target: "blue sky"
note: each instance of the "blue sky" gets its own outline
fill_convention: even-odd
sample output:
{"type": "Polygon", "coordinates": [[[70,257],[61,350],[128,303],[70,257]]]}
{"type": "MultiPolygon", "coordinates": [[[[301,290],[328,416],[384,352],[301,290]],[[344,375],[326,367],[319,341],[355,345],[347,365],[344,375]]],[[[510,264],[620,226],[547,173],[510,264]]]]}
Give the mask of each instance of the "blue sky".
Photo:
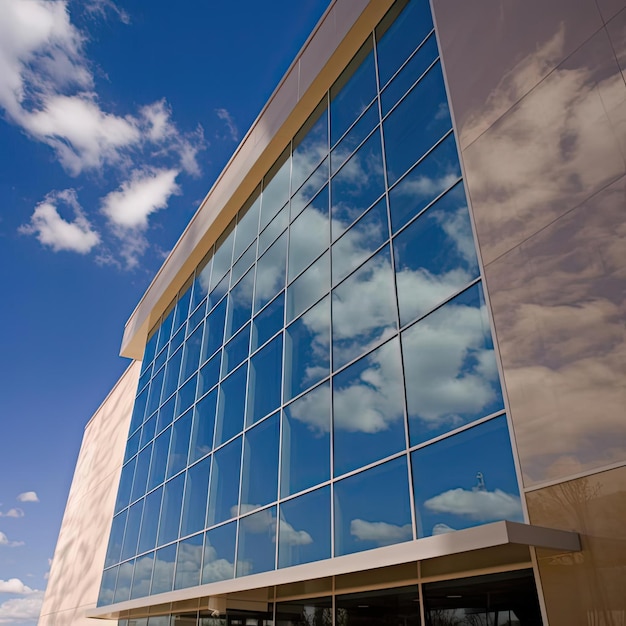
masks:
{"type": "Polygon", "coordinates": [[[0,0],[0,284],[2,291],[0,343],[0,624],[35,624],[84,426],[129,362],[118,355],[123,326],[156,271],[327,6],[327,0],[220,3],[179,2],[124,0],[0,0]]]}

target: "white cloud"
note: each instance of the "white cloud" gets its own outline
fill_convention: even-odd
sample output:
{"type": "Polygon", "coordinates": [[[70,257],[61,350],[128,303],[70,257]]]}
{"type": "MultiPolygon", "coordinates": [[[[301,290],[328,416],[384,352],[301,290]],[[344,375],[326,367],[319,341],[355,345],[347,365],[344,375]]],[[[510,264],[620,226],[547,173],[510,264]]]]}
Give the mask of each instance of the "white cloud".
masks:
{"type": "Polygon", "coordinates": [[[28,595],[38,593],[38,591],[31,588],[24,584],[20,579],[16,578],[12,578],[7,580],[0,580],[0,593],[7,593],[21,595],[28,595]]]}
{"type": "Polygon", "coordinates": [[[36,492],[32,491],[31,491],[21,493],[17,496],[17,500],[21,502],[39,502],[39,499],[36,492]]]}
{"type": "Polygon", "coordinates": [[[410,524],[400,526],[384,522],[369,522],[358,518],[352,520],[350,524],[350,533],[359,540],[364,541],[371,541],[376,543],[380,546],[388,545],[412,539],[412,528],[410,524]]]}
{"type": "Polygon", "coordinates": [[[517,520],[521,518],[522,512],[520,498],[516,495],[506,493],[499,489],[491,491],[477,489],[471,490],[456,488],[442,493],[427,500],[423,505],[433,512],[457,515],[478,521],[484,521],[504,519],[517,520]]]}
{"type": "Polygon", "coordinates": [[[23,546],[25,542],[19,541],[10,541],[6,535],[6,534],[1,531],[0,532],[0,546],[11,547],[16,547],[23,546]]]}
{"type": "Polygon", "coordinates": [[[433,536],[444,534],[452,532],[455,532],[455,529],[443,523],[438,523],[433,526],[432,531],[433,536]]]}
{"type": "Polygon", "coordinates": [[[279,539],[282,545],[299,546],[313,544],[313,539],[309,533],[303,530],[299,531],[293,528],[293,526],[284,520],[281,520],[279,524],[279,539]]]}
{"type": "Polygon", "coordinates": [[[6,513],[0,512],[0,517],[17,518],[25,517],[24,516],[24,512],[22,509],[18,508],[11,508],[6,513]]]}
{"type": "Polygon", "coordinates": [[[148,171],[135,170],[130,179],[122,184],[119,190],[111,192],[102,200],[102,211],[114,226],[124,229],[145,229],[148,225],[148,217],[153,213],[166,207],[169,199],[172,195],[180,193],[180,189],[176,182],[179,171],[175,169],[148,171]]]}
{"type": "Polygon", "coordinates": [[[225,108],[216,109],[216,113],[219,119],[225,122],[230,138],[234,141],[238,141],[239,137],[239,132],[232,116],[225,108]]]}
{"type": "Polygon", "coordinates": [[[78,203],[74,190],[69,189],[62,191],[49,193],[44,201],[37,205],[28,224],[22,225],[18,231],[23,234],[35,235],[42,245],[50,247],[54,251],[72,251],[81,254],[88,254],[100,241],[100,236],[93,228],[78,203]],[[60,215],[58,207],[64,204],[73,211],[74,217],[73,221],[68,221],[60,215]]]}
{"type": "Polygon", "coordinates": [[[10,599],[0,604],[0,624],[18,624],[24,622],[28,622],[37,621],[40,613],[44,595],[44,591],[38,591],[22,598],[16,598],[10,599]]]}

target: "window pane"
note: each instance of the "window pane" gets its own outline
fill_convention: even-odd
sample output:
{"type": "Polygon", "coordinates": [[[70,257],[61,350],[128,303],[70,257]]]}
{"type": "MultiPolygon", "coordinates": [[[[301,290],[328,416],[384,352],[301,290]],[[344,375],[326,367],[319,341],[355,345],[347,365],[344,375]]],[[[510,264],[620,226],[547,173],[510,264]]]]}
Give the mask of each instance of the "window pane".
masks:
{"type": "Polygon", "coordinates": [[[168,478],[179,472],[187,465],[192,417],[192,412],[191,411],[173,423],[171,443],[169,453],[167,473],[168,478]]]}
{"type": "Polygon", "coordinates": [[[334,471],[337,476],[385,457],[404,449],[406,444],[404,422],[402,375],[399,344],[397,337],[350,366],[335,377],[333,386],[334,428],[334,471]]]}
{"type": "Polygon", "coordinates": [[[385,191],[380,133],[376,130],[370,137],[334,176],[331,182],[331,207],[333,235],[333,241],[344,231],[346,226],[350,224],[363,214],[385,191]]]}
{"type": "Polygon", "coordinates": [[[123,462],[124,464],[131,458],[136,454],[139,448],[140,439],[142,434],[142,430],[139,430],[127,440],[123,462]]]}
{"type": "Polygon", "coordinates": [[[233,578],[234,573],[235,548],[237,523],[233,522],[206,532],[202,571],[202,584],[233,578]]]}
{"type": "Polygon", "coordinates": [[[216,287],[229,270],[232,262],[232,257],[234,234],[234,225],[235,221],[233,219],[224,232],[219,238],[216,243],[216,250],[213,259],[213,263],[211,279],[211,291],[216,287]]]}
{"type": "Polygon", "coordinates": [[[203,540],[203,535],[197,535],[177,544],[178,548],[176,564],[176,571],[174,583],[174,589],[182,589],[200,584],[200,575],[202,562],[203,540]]]}
{"type": "Polygon", "coordinates": [[[108,605],[113,603],[116,580],[119,567],[115,567],[104,571],[101,584],[97,605],[102,606],[108,605]]]}
{"type": "Polygon", "coordinates": [[[285,408],[283,415],[282,429],[281,462],[281,497],[285,497],[330,479],[330,384],[327,382],[306,394],[285,408]]]}
{"type": "Polygon", "coordinates": [[[149,595],[154,563],[154,552],[141,557],[136,560],[131,591],[131,599],[146,597],[149,595]]]}
{"type": "Polygon", "coordinates": [[[212,251],[210,251],[200,264],[196,270],[191,303],[191,310],[193,310],[207,297],[210,287],[210,280],[212,265],[212,251]]]}
{"type": "Polygon", "coordinates": [[[186,380],[198,369],[202,344],[203,325],[201,326],[187,338],[184,347],[184,353],[181,374],[181,382],[186,380]]]}
{"type": "Polygon", "coordinates": [[[277,413],[253,428],[247,431],[245,435],[240,513],[244,514],[277,499],[278,483],[279,414],[277,413]]]}
{"type": "Polygon", "coordinates": [[[278,238],[287,228],[289,221],[289,204],[285,204],[285,205],[271,222],[259,236],[258,251],[257,256],[261,256],[278,238]]]}
{"type": "Polygon", "coordinates": [[[187,319],[189,313],[189,309],[191,294],[191,285],[182,288],[186,291],[179,297],[176,305],[172,330],[174,334],[187,319]]]}
{"type": "Polygon", "coordinates": [[[169,353],[172,354],[177,348],[181,346],[184,340],[186,332],[186,328],[182,328],[177,331],[173,338],[171,339],[169,349],[169,353]]]}
{"type": "Polygon", "coordinates": [[[194,409],[193,425],[192,429],[189,462],[193,462],[209,453],[212,449],[215,420],[217,397],[217,389],[214,390],[197,403],[194,409]]]}
{"type": "Polygon", "coordinates": [[[105,562],[105,568],[120,562],[120,558],[126,522],[128,510],[124,510],[113,518],[105,562]]]}
{"type": "Polygon", "coordinates": [[[318,192],[328,181],[329,176],[328,167],[328,159],[325,159],[316,169],[307,180],[294,195],[291,200],[290,215],[290,219],[294,220],[311,200],[317,195],[322,194],[323,197],[317,197],[317,203],[323,202],[325,196],[327,200],[328,190],[322,191],[318,194],[318,192]]]}
{"type": "Polygon", "coordinates": [[[248,367],[246,363],[232,374],[220,384],[215,439],[215,446],[221,445],[243,430],[246,389],[247,371],[248,367]]]}
{"type": "Polygon", "coordinates": [[[114,598],[115,603],[126,601],[129,599],[134,565],[134,561],[129,561],[119,566],[117,581],[114,598]]]}
{"type": "Polygon", "coordinates": [[[115,513],[128,506],[130,499],[137,456],[133,458],[133,459],[123,466],[120,479],[116,501],[115,509],[115,513]]]}
{"type": "Polygon", "coordinates": [[[154,549],[156,545],[158,525],[160,514],[163,488],[160,487],[149,494],[146,498],[143,512],[141,529],[138,547],[138,553],[142,553],[146,551],[154,549]]]}
{"type": "Polygon", "coordinates": [[[318,382],[330,373],[330,298],[326,297],[303,316],[287,328],[285,352],[285,386],[284,390],[285,400],[290,399],[318,382]]]}
{"type": "Polygon", "coordinates": [[[292,192],[299,188],[316,166],[328,152],[328,113],[326,105],[326,99],[324,99],[305,123],[294,139],[292,174],[292,192]]]}
{"type": "Polygon", "coordinates": [[[276,505],[243,518],[239,521],[239,537],[237,559],[236,576],[243,576],[275,569],[276,537],[276,505]]]}
{"type": "Polygon", "coordinates": [[[366,108],[376,95],[376,83],[374,61],[371,37],[362,47],[352,60],[346,69],[331,88],[330,93],[331,102],[330,111],[331,145],[335,143],[354,121],[366,108]]]}
{"type": "Polygon", "coordinates": [[[347,159],[368,135],[373,128],[379,123],[378,103],[374,102],[334,148],[331,153],[331,176],[335,174],[347,159]]]}
{"type": "Polygon", "coordinates": [[[214,454],[211,475],[207,521],[208,526],[227,520],[237,515],[238,507],[242,437],[239,438],[225,446],[214,454]]]}
{"type": "Polygon", "coordinates": [[[141,430],[141,442],[139,448],[142,448],[154,438],[157,420],[157,414],[155,413],[152,417],[145,422],[141,430]]]}
{"type": "Polygon", "coordinates": [[[161,350],[165,347],[170,338],[171,334],[173,319],[174,312],[173,305],[169,305],[173,308],[168,307],[168,311],[160,327],[159,336],[156,352],[157,356],[161,350]]]}
{"type": "Polygon", "coordinates": [[[134,556],[137,554],[137,546],[143,510],[144,501],[141,500],[130,507],[127,520],[121,556],[122,561],[134,556]]]}
{"type": "Polygon", "coordinates": [[[167,399],[175,392],[178,386],[179,376],[183,352],[180,348],[168,361],[165,368],[165,381],[163,387],[163,399],[167,399]]]}
{"type": "Polygon", "coordinates": [[[176,417],[182,414],[189,409],[194,402],[196,397],[197,376],[194,376],[180,388],[177,394],[176,411],[176,417]]]}
{"type": "Polygon", "coordinates": [[[503,403],[487,312],[480,284],[467,290],[407,330],[402,335],[403,354],[407,386],[407,397],[411,446],[419,443],[474,420],[502,409],[503,403]]]}
{"type": "Polygon", "coordinates": [[[149,388],[145,388],[136,398],[133,410],[129,432],[132,433],[141,425],[144,419],[146,406],[148,401],[149,388]]]}
{"type": "Polygon", "coordinates": [[[155,558],[151,591],[151,595],[172,591],[173,583],[176,553],[176,543],[159,550],[155,552],[155,558]]]}
{"type": "Polygon", "coordinates": [[[291,160],[289,156],[289,149],[287,149],[273,166],[268,174],[264,177],[261,201],[261,214],[260,229],[262,229],[267,225],[282,206],[286,203],[289,198],[289,186],[290,180],[291,160]]]}
{"type": "Polygon", "coordinates": [[[180,536],[186,536],[204,529],[205,525],[211,458],[208,457],[188,469],[186,477],[186,484],[183,505],[181,529],[180,536]]]}
{"type": "Polygon", "coordinates": [[[282,365],[283,339],[281,333],[254,356],[250,362],[250,374],[248,386],[248,398],[246,424],[249,425],[257,421],[274,410],[280,405],[281,395],[282,365]]]}
{"type": "Polygon", "coordinates": [[[319,299],[330,289],[330,262],[329,253],[327,252],[294,281],[289,287],[287,291],[287,320],[290,321],[295,318],[307,308],[319,299]]]}
{"type": "Polygon", "coordinates": [[[465,195],[462,184],[458,183],[406,229],[399,234],[394,241],[395,264],[401,324],[405,324],[422,315],[478,277],[479,271],[465,195]]]}
{"type": "Polygon", "coordinates": [[[189,334],[203,321],[206,314],[206,299],[192,314],[189,319],[187,327],[187,333],[189,334]]]}
{"type": "Polygon", "coordinates": [[[254,350],[262,345],[279,331],[282,329],[284,322],[284,293],[282,293],[270,304],[254,319],[253,324],[252,349],[254,350]]]}
{"type": "Polygon", "coordinates": [[[242,279],[230,292],[227,322],[226,327],[226,340],[234,334],[249,320],[251,316],[254,281],[254,269],[251,269],[242,279]]]}
{"type": "Polygon", "coordinates": [[[133,488],[130,502],[134,501],[146,493],[146,487],[150,465],[152,449],[152,443],[143,449],[138,455],[133,484],[133,488]]]}
{"type": "Polygon", "coordinates": [[[408,57],[419,42],[421,42],[433,28],[431,12],[428,0],[411,0],[397,18],[392,12],[386,17],[376,31],[377,43],[377,59],[381,86],[385,84],[408,57]],[[388,25],[390,20],[394,20],[392,24],[388,25]]]}
{"type": "Polygon", "coordinates": [[[505,415],[416,450],[412,455],[413,478],[418,528],[418,536],[430,536],[500,520],[523,522],[523,514],[505,415]]]}
{"type": "Polygon", "coordinates": [[[223,299],[207,317],[205,332],[203,340],[203,347],[201,361],[202,363],[208,358],[221,346],[223,342],[227,299],[223,299]]]}
{"type": "Polygon", "coordinates": [[[151,415],[159,407],[164,375],[164,368],[162,368],[155,376],[152,380],[150,385],[150,389],[146,415],[151,415]]]}
{"type": "Polygon", "coordinates": [[[443,141],[396,186],[389,193],[392,231],[396,232],[443,192],[457,183],[461,175],[457,149],[452,133],[443,141]]]}
{"type": "Polygon", "coordinates": [[[331,557],[330,487],[325,487],[284,503],[280,504],[279,543],[279,567],[286,567],[329,558],[331,557]]]}
{"type": "Polygon", "coordinates": [[[338,240],[332,247],[332,272],[333,286],[349,274],[364,261],[389,238],[386,200],[383,198],[375,205],[338,240]]]}
{"type": "Polygon", "coordinates": [[[217,353],[200,369],[198,377],[197,397],[201,397],[218,383],[220,376],[222,351],[217,353]]]}
{"type": "Polygon", "coordinates": [[[335,511],[335,556],[352,553],[411,540],[413,536],[412,531],[406,458],[402,457],[337,482],[334,489],[335,511]]]}
{"type": "Polygon", "coordinates": [[[252,265],[256,259],[256,245],[251,245],[233,266],[231,274],[231,284],[235,285],[252,265]]]}
{"type": "Polygon", "coordinates": [[[172,428],[170,427],[157,437],[154,444],[148,483],[148,491],[149,491],[164,481],[167,463],[172,428]]]}
{"type": "Polygon", "coordinates": [[[389,184],[394,183],[452,127],[441,67],[439,61],[427,73],[384,122],[384,130],[386,150],[386,161],[389,184]]]}
{"type": "Polygon", "coordinates": [[[248,357],[250,340],[250,323],[245,328],[240,331],[230,342],[225,345],[223,352],[221,376],[224,377],[234,369],[244,360],[248,357]]]}
{"type": "Polygon", "coordinates": [[[248,247],[256,237],[258,231],[258,227],[261,201],[259,188],[257,189],[239,212],[238,221],[236,230],[233,259],[237,259],[248,247]]]}
{"type": "Polygon", "coordinates": [[[176,402],[176,396],[173,396],[171,399],[161,406],[158,413],[156,433],[160,433],[168,426],[173,422],[176,402]]]}
{"type": "Polygon", "coordinates": [[[288,275],[290,282],[296,276],[324,251],[329,247],[330,237],[329,202],[327,188],[324,188],[320,194],[311,202],[291,225],[289,236],[289,258],[288,262],[289,268],[288,275]]]}
{"type": "Polygon", "coordinates": [[[287,235],[285,232],[268,250],[259,260],[257,265],[255,295],[254,299],[255,303],[254,310],[258,311],[283,289],[285,284],[286,257],[287,249],[287,235]]]}
{"type": "Polygon", "coordinates": [[[157,545],[162,545],[175,540],[179,537],[179,528],[185,475],[181,474],[176,477],[165,484],[161,511],[157,545]]]}
{"type": "Polygon", "coordinates": [[[438,56],[438,50],[435,36],[433,31],[421,47],[381,94],[381,103],[383,116],[387,114],[390,110],[425,72],[438,56]]]}
{"type": "Polygon", "coordinates": [[[395,333],[397,329],[397,310],[389,245],[385,247],[346,280],[333,290],[332,305],[333,369],[338,368],[367,351],[376,344],[395,333]]]}
{"type": "MultiPolygon", "coordinates": [[[[336,610],[342,617],[343,626],[357,626],[370,621],[368,616],[375,616],[377,624],[401,624],[405,626],[420,626],[421,622],[420,613],[419,596],[417,585],[393,589],[375,590],[336,596],[336,610]]],[[[485,623],[480,620],[475,622],[447,621],[436,621],[436,616],[434,622],[429,622],[429,626],[475,626],[481,626],[485,623]]]]}

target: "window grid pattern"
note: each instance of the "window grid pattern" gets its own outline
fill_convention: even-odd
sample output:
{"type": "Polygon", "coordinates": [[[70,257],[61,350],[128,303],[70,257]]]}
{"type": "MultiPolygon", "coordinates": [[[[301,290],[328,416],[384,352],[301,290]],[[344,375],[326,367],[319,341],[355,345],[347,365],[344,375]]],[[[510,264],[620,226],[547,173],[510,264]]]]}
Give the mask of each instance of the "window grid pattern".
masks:
{"type": "Polygon", "coordinates": [[[384,18],[171,304],[147,342],[123,466],[99,600],[101,605],[388,545],[500,519],[523,518],[489,324],[429,6],[425,0],[411,0],[402,12],[384,18]]]}

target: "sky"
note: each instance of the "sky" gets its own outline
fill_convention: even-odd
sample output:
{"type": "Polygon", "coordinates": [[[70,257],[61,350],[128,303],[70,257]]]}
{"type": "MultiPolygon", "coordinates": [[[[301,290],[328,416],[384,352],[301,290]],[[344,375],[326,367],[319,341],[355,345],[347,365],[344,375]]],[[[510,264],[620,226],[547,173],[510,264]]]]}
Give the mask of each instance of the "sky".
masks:
{"type": "Polygon", "coordinates": [[[118,355],[124,324],[168,253],[328,5],[328,0],[209,2],[182,0],[174,6],[164,0],[0,0],[0,286],[3,295],[0,309],[0,624],[35,625],[85,425],[129,363],[118,355]]]}

